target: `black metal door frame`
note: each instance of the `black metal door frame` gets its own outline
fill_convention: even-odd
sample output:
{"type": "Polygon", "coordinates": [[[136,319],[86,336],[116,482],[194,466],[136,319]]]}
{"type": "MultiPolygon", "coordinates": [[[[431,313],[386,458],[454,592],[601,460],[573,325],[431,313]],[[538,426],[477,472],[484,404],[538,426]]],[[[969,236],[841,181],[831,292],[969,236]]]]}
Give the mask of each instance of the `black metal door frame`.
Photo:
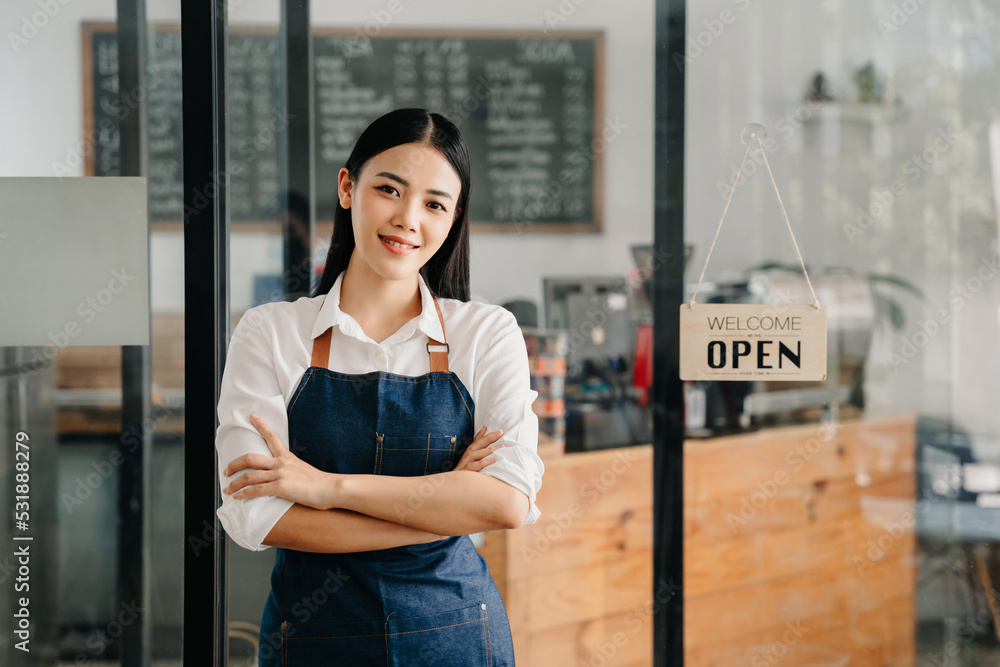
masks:
{"type": "Polygon", "coordinates": [[[669,259],[654,266],[653,288],[654,340],[653,406],[654,484],[654,588],[652,594],[654,614],[654,666],[659,667],[683,665],[683,448],[684,436],[683,385],[679,377],[679,308],[684,299],[684,217],[683,213],[684,167],[685,52],[686,0],[656,0],[655,77],[654,247],[669,259]]]}
{"type": "MultiPolygon", "coordinates": [[[[122,627],[120,658],[123,665],[149,667],[152,661],[151,560],[151,469],[153,433],[149,426],[152,409],[152,365],[150,345],[126,345],[121,347],[121,377],[122,387],[120,452],[123,456],[120,468],[117,506],[117,598],[120,604],[132,603],[137,617],[134,622],[122,627]],[[139,439],[139,447],[133,442],[125,444],[127,434],[139,439]]],[[[146,0],[117,0],[117,17],[118,91],[143,91],[147,67],[147,40],[146,0]]],[[[119,115],[120,164],[119,175],[124,176],[148,177],[147,97],[138,95],[131,112],[119,115]]],[[[149,267],[149,244],[143,262],[149,267]]],[[[147,220],[147,237],[151,231],[147,220]]],[[[148,328],[152,336],[151,319],[148,328]]]]}
{"type": "Polygon", "coordinates": [[[214,512],[221,502],[214,443],[217,423],[217,405],[229,333],[228,270],[228,196],[226,172],[228,164],[228,119],[226,90],[228,33],[226,0],[181,0],[182,94],[184,208],[185,354],[185,435],[183,655],[183,664],[225,667],[228,656],[228,590],[227,586],[228,542],[214,512]],[[210,548],[191,548],[193,542],[211,544],[210,548]]]}

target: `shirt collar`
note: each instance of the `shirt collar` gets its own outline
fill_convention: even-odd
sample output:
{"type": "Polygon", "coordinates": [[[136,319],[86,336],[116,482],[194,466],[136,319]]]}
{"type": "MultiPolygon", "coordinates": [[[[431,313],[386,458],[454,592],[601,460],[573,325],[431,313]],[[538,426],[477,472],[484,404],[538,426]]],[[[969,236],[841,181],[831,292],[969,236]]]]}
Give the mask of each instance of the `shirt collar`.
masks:
{"type": "MultiPolygon", "coordinates": [[[[346,271],[342,271],[326,296],[318,314],[310,337],[314,339],[333,326],[339,327],[344,334],[359,337],[363,334],[357,322],[350,316],[342,311],[339,306],[342,282],[346,271]]],[[[408,322],[398,333],[402,339],[410,338],[414,329],[418,329],[432,339],[444,343],[444,334],[434,301],[434,298],[422,275],[418,273],[418,285],[421,297],[421,313],[415,321],[416,326],[408,322]]],[[[395,338],[398,334],[394,334],[391,338],[395,338]]]]}

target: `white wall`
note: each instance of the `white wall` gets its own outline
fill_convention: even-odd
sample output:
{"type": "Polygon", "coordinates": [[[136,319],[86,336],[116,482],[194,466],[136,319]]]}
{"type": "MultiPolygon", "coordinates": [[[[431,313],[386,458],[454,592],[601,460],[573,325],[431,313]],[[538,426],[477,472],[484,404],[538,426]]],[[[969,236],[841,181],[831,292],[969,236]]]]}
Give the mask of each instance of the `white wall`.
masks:
{"type": "MultiPolygon", "coordinates": [[[[633,267],[629,245],[652,241],[653,129],[653,0],[624,3],[591,0],[575,8],[555,30],[605,30],[605,118],[618,120],[626,129],[604,153],[603,233],[599,234],[474,234],[472,242],[472,281],[474,298],[497,303],[524,296],[540,303],[542,275],[622,275],[633,267]]],[[[68,3],[15,57],[0,44],[0,77],[8,90],[31,91],[30,99],[4,96],[0,101],[0,146],[0,176],[53,175],[52,161],[63,162],[82,137],[82,98],[79,25],[82,20],[112,20],[115,14],[113,0],[78,0],[68,3]]],[[[559,13],[559,2],[438,0],[424,3],[401,0],[403,10],[394,17],[389,27],[543,29],[547,10],[559,13]]],[[[179,311],[183,308],[182,245],[179,233],[161,232],[153,236],[153,307],[156,312],[179,311]]],[[[232,239],[232,308],[237,311],[250,306],[250,276],[262,268],[280,271],[280,256],[275,241],[260,234],[232,239]]],[[[321,26],[364,25],[389,4],[388,0],[345,3],[313,2],[314,25],[321,26]]],[[[277,24],[279,3],[275,0],[230,0],[230,24],[277,24]]],[[[150,0],[148,12],[151,22],[179,22],[179,3],[175,0],[150,0]]],[[[0,26],[21,25],[21,17],[39,10],[35,2],[18,2],[0,7],[0,26]]]]}

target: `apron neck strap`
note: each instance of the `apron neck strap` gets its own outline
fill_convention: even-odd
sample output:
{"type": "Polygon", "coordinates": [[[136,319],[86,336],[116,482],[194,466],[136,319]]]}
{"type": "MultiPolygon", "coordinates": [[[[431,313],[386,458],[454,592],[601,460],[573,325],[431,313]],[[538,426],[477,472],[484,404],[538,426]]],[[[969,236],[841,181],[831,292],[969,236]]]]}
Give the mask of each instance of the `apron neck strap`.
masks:
{"type": "Polygon", "coordinates": [[[436,298],[433,298],[434,303],[441,326],[443,336],[445,340],[440,342],[428,337],[427,349],[430,357],[430,372],[449,372],[448,363],[448,357],[449,347],[446,341],[446,337],[443,317],[436,298]],[[431,348],[436,345],[437,350],[431,348]]]}
{"type": "MultiPolygon", "coordinates": [[[[428,337],[427,349],[430,357],[430,372],[449,372],[448,363],[449,346],[444,335],[445,340],[440,342],[428,337]]],[[[332,326],[314,340],[312,351],[310,366],[315,367],[328,368],[329,362],[329,356],[332,334],[332,326]]],[[[445,328],[442,314],[436,298],[433,298],[434,303],[443,333],[445,328]]]]}
{"type": "Polygon", "coordinates": [[[332,331],[332,327],[327,329],[314,340],[310,365],[312,367],[328,368],[329,364],[329,352],[331,343],[332,331]]]}

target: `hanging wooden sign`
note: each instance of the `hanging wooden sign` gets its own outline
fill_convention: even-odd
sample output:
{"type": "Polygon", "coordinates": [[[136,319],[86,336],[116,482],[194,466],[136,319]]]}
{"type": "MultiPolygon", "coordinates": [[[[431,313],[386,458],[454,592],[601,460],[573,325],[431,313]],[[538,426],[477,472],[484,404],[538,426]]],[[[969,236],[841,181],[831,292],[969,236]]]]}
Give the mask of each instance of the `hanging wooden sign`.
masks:
{"type": "Polygon", "coordinates": [[[764,149],[761,137],[766,136],[763,126],[751,124],[744,129],[743,138],[746,144],[746,151],[726,202],[691,301],[680,306],[680,379],[729,381],[766,379],[772,381],[823,381],[827,375],[827,341],[826,310],[816,297],[764,149]],[[813,300],[813,304],[792,305],[788,304],[765,305],[755,304],[696,304],[695,300],[724,220],[754,140],[758,145],[813,300]]]}
{"type": "Polygon", "coordinates": [[[682,304],[680,308],[680,379],[685,380],[731,380],[813,381],[826,379],[827,335],[825,306],[802,305],[714,304],[682,304]]]}

